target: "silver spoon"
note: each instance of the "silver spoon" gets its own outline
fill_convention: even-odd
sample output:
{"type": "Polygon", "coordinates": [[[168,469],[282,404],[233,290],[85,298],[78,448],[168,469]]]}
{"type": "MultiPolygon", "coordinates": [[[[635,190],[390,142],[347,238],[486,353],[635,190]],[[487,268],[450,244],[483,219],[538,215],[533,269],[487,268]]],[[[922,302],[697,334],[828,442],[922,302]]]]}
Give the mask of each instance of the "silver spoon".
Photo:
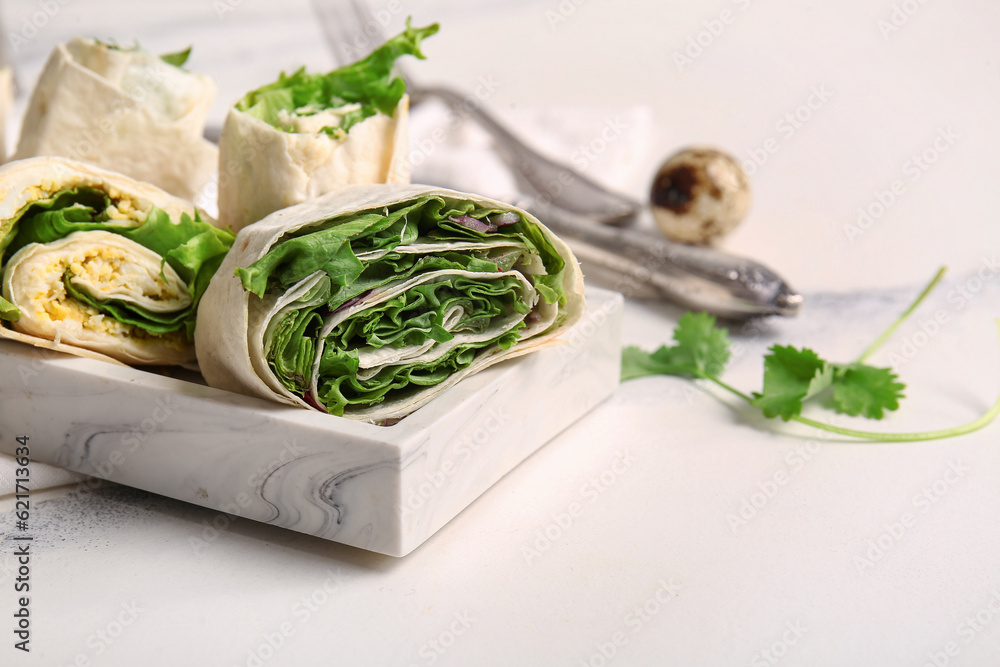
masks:
{"type": "Polygon", "coordinates": [[[741,320],[764,315],[794,316],[800,310],[803,298],[772,270],[756,261],[709,248],[671,242],[658,235],[638,229],[601,225],[568,211],[526,197],[517,203],[533,214],[568,244],[586,268],[595,267],[612,276],[612,286],[629,297],[658,296],[691,309],[702,310],[725,318],[741,320]]]}

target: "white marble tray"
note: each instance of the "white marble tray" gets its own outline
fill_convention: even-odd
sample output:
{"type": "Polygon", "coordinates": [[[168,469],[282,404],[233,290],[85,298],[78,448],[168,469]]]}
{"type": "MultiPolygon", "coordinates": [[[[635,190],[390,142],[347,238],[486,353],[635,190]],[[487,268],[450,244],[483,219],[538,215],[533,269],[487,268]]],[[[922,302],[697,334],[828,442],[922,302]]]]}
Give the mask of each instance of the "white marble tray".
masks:
{"type": "Polygon", "coordinates": [[[620,374],[621,295],[604,290],[589,289],[587,314],[568,335],[568,344],[506,362],[467,379],[392,427],[381,427],[276,404],[145,371],[58,354],[7,341],[0,343],[0,450],[13,454],[16,436],[28,435],[32,459],[256,520],[389,555],[402,556],[412,551],[519,463],[613,392],[620,374]]]}

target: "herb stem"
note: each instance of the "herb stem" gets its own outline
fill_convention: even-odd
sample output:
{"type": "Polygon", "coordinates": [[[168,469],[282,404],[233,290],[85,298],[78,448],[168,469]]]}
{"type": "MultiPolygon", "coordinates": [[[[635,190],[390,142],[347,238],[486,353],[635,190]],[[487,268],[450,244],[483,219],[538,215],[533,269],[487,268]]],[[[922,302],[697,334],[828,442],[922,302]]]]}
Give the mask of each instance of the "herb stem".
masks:
{"type": "Polygon", "coordinates": [[[724,382],[717,377],[711,376],[706,376],[704,379],[710,380],[720,387],[750,403],[752,402],[752,397],[744,393],[724,382]]]}
{"type": "Polygon", "coordinates": [[[917,308],[940,281],[946,271],[946,267],[941,266],[930,282],[917,297],[913,303],[858,357],[857,363],[862,363],[890,338],[895,331],[917,308]]]}
{"type": "Polygon", "coordinates": [[[800,416],[793,416],[792,419],[796,421],[812,427],[843,435],[860,439],[887,442],[908,442],[934,440],[963,435],[977,430],[989,424],[1000,412],[1000,396],[991,408],[991,409],[974,421],[955,427],[931,431],[904,433],[883,433],[850,429],[835,426],[800,416]]]}

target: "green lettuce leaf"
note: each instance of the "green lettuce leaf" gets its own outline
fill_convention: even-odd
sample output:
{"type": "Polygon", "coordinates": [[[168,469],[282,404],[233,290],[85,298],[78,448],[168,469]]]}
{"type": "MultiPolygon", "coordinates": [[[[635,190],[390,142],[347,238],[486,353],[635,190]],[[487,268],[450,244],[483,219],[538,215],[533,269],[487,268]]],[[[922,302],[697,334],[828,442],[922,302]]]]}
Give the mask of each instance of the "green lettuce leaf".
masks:
{"type": "Polygon", "coordinates": [[[188,48],[182,51],[161,55],[160,58],[166,63],[180,68],[186,63],[190,56],[192,48],[190,45],[188,48]]]}
{"type": "Polygon", "coordinates": [[[100,300],[96,299],[85,290],[79,288],[71,282],[72,274],[66,273],[63,280],[67,293],[76,300],[96,308],[103,313],[111,316],[119,322],[133,325],[154,334],[165,334],[179,330],[189,314],[190,308],[170,313],[154,313],[134,304],[116,299],[100,300]]]}
{"type": "Polygon", "coordinates": [[[408,20],[404,32],[392,38],[365,58],[357,62],[324,74],[308,74],[304,67],[289,75],[282,73],[277,81],[250,92],[235,104],[237,108],[281,130],[292,131],[291,127],[282,127],[279,121],[279,112],[308,114],[352,104],[360,104],[360,109],[344,116],[337,128],[323,128],[331,134],[347,132],[355,124],[379,112],[391,116],[405,92],[405,81],[391,75],[396,59],[404,55],[411,55],[423,60],[420,44],[423,39],[437,33],[439,26],[434,24],[421,28],[413,28],[408,20]]]}
{"type": "Polygon", "coordinates": [[[391,391],[401,396],[423,387],[437,384],[470,365],[481,350],[495,345],[507,350],[516,343],[520,332],[526,326],[522,320],[511,330],[483,343],[456,346],[446,355],[430,363],[423,363],[388,366],[370,379],[358,379],[359,361],[358,350],[328,345],[324,350],[319,369],[320,381],[317,394],[323,406],[330,414],[343,415],[345,410],[352,406],[371,406],[384,400],[391,391]]]}
{"type": "Polygon", "coordinates": [[[1,296],[0,297],[0,320],[17,321],[20,317],[20,311],[11,303],[1,296]]]}

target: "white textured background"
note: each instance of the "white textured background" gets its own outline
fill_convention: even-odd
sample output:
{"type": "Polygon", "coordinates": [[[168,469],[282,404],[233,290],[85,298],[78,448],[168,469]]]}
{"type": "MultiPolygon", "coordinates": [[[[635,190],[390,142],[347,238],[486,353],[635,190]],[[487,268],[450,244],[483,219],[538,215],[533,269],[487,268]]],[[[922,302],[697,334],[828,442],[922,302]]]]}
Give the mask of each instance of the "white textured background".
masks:
{"type": "MultiPolygon", "coordinates": [[[[250,665],[284,621],[294,630],[263,664],[496,665],[1000,665],[999,425],[964,439],[916,445],[851,445],[772,434],[764,423],[676,380],[656,378],[628,383],[613,399],[528,461],[402,562],[243,522],[227,529],[202,552],[188,546],[214,514],[130,491],[59,499],[46,507],[56,537],[37,556],[37,665],[68,664],[81,655],[95,665],[176,664],[250,665]],[[108,628],[131,600],[145,609],[115,642],[98,650],[92,637],[108,628]],[[295,614],[304,600],[320,591],[332,571],[343,579],[306,620],[295,614]],[[772,488],[744,525],[730,518],[772,488]],[[585,509],[565,530],[557,524],[574,501],[585,509]],[[618,451],[627,451],[635,462],[610,476],[618,451]],[[592,503],[586,486],[603,474],[608,481],[592,503]],[[536,558],[529,554],[547,529],[555,537],[536,558]]],[[[995,259],[1000,242],[1000,75],[1000,5],[984,1],[702,2],[519,1],[469,3],[435,0],[392,4],[390,32],[410,13],[418,24],[440,20],[443,30],[425,44],[429,61],[409,64],[416,78],[473,89],[485,78],[500,83],[486,103],[515,122],[546,108],[595,120],[594,109],[649,108],[634,160],[608,167],[623,151],[607,149],[594,163],[594,171],[641,197],[659,160],[683,144],[708,142],[746,159],[769,146],[774,150],[752,176],[756,199],[748,221],[726,244],[729,249],[767,262],[807,295],[802,317],[743,330],[744,349],[726,377],[748,392],[759,387],[761,352],[773,342],[809,345],[840,361],[856,356],[942,263],[952,268],[948,281],[873,362],[897,358],[910,397],[883,428],[909,430],[960,424],[986,410],[996,394],[1000,367],[992,321],[1000,312],[995,259]],[[899,194],[861,235],[846,230],[897,181],[899,194]],[[700,38],[704,46],[681,68],[675,58],[700,38]],[[949,323],[927,336],[927,320],[942,310],[949,323]],[[913,157],[926,153],[935,161],[915,179],[913,157]],[[956,137],[943,153],[933,145],[942,130],[956,137]],[[790,133],[785,118],[798,112],[805,119],[790,133]]],[[[53,43],[78,34],[140,42],[159,52],[195,45],[190,67],[213,74],[220,86],[213,119],[220,123],[227,104],[286,69],[332,65],[305,1],[245,0],[223,14],[211,0],[153,3],[69,0],[15,54],[22,84],[31,83],[53,43]]],[[[625,339],[651,346],[667,340],[678,311],[670,307],[630,303],[625,339]]],[[[1,5],[8,42],[47,3],[24,0],[1,5]]],[[[9,569],[0,575],[0,604],[13,604],[9,569]]],[[[0,647],[0,665],[15,659],[8,636],[0,647]]],[[[592,121],[591,142],[605,126],[592,121]]]]}

